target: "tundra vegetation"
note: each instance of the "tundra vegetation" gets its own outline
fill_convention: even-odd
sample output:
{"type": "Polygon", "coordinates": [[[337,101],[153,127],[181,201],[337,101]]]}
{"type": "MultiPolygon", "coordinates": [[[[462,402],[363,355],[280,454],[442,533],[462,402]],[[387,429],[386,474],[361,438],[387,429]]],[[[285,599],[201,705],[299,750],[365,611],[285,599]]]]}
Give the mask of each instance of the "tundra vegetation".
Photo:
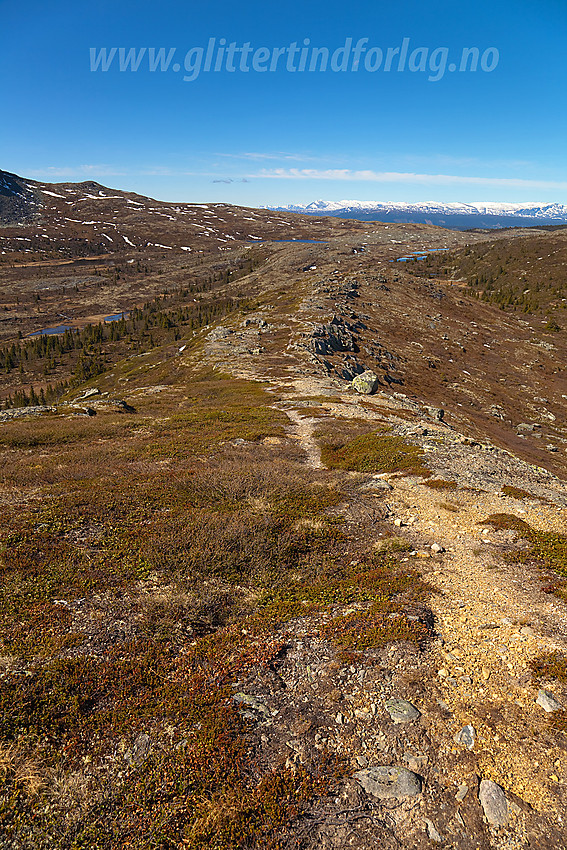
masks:
{"type": "MultiPolygon", "coordinates": [[[[291,769],[282,762],[259,774],[249,747],[247,724],[233,700],[234,686],[250,668],[276,668],[286,645],[286,631],[298,617],[309,619],[311,629],[348,658],[372,661],[372,653],[389,642],[408,641],[423,646],[428,632],[421,621],[407,617],[408,605],[425,604],[430,590],[414,569],[399,562],[405,548],[395,544],[373,553],[352,539],[336,511],[347,496],[346,484],[335,471],[307,471],[299,451],[283,443],[285,416],[273,407],[273,399],[262,386],[202,367],[181,390],[172,385],[155,401],[136,403],[136,413],[100,412],[96,418],[59,416],[3,424],[0,436],[4,490],[15,496],[0,517],[1,588],[0,592],[1,654],[5,676],[1,686],[0,819],[3,834],[30,847],[282,847],[289,825],[316,795],[328,795],[349,761],[323,749],[316,763],[291,769]],[[148,736],[150,751],[139,759],[136,748],[148,736]]],[[[373,468],[420,468],[418,452],[390,437],[371,434],[347,444],[338,467],[358,468],[369,444],[373,468]]]]}

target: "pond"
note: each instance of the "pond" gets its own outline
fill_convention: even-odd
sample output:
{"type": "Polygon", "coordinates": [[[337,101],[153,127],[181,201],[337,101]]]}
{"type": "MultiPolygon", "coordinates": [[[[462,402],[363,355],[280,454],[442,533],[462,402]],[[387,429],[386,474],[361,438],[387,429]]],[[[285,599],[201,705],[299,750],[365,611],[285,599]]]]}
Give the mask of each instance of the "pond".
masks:
{"type": "Polygon", "coordinates": [[[128,312],[121,312],[123,313],[118,313],[113,315],[105,316],[103,321],[108,322],[119,321],[119,320],[128,318],[129,314],[128,312]]]}
{"type": "Polygon", "coordinates": [[[274,244],[287,243],[295,243],[318,244],[330,244],[325,240],[301,239],[283,239],[275,240],[265,239],[256,239],[252,244],[262,243],[266,242],[270,242],[274,244]]]}
{"type": "Polygon", "coordinates": [[[429,253],[450,250],[446,248],[435,248],[419,251],[413,251],[410,256],[400,257],[396,259],[396,262],[407,262],[407,261],[423,259],[427,257],[429,253]]]}
{"type": "Polygon", "coordinates": [[[59,325],[54,327],[42,329],[38,331],[34,332],[28,335],[31,337],[39,335],[50,335],[62,333],[66,331],[71,329],[71,326],[65,325],[59,325]]]}
{"type": "MultiPolygon", "coordinates": [[[[28,335],[31,337],[42,335],[51,335],[63,333],[67,330],[77,330],[77,328],[72,328],[72,326],[62,324],[57,326],[42,329],[28,335]]],[[[106,323],[128,318],[130,312],[124,312],[103,317],[103,321],[106,323]]],[[[90,324],[95,324],[91,322],[90,324]]]]}

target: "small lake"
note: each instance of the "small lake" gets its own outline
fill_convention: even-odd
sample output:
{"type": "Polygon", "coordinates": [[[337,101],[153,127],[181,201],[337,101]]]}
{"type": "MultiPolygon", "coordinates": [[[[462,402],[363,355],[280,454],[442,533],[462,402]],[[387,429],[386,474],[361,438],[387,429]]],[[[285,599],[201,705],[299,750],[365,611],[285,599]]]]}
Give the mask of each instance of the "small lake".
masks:
{"type": "Polygon", "coordinates": [[[52,335],[62,333],[66,331],[71,329],[71,326],[65,325],[60,325],[50,328],[46,328],[29,334],[29,337],[32,337],[40,335],[52,335]]]}
{"type": "Polygon", "coordinates": [[[429,249],[422,251],[417,251],[411,252],[411,256],[400,257],[396,259],[396,262],[405,262],[413,260],[418,260],[426,258],[430,253],[451,250],[447,248],[435,248],[433,249],[429,249]]]}
{"type": "Polygon", "coordinates": [[[274,240],[266,239],[268,240],[259,239],[247,244],[257,244],[269,242],[274,244],[289,243],[321,244],[329,244],[327,240],[298,239],[286,239],[274,240]]]}
{"type": "MultiPolygon", "coordinates": [[[[73,328],[68,325],[60,325],[42,329],[40,330],[29,334],[28,339],[29,338],[41,335],[53,335],[63,333],[67,330],[78,330],[78,328],[73,328]]],[[[106,316],[102,319],[106,323],[117,321],[128,318],[130,312],[124,312],[106,316]]],[[[86,324],[94,324],[93,322],[86,324]]]]}
{"type": "Polygon", "coordinates": [[[104,317],[104,322],[110,322],[117,321],[128,318],[129,314],[128,312],[122,312],[124,313],[120,313],[104,317]]]}

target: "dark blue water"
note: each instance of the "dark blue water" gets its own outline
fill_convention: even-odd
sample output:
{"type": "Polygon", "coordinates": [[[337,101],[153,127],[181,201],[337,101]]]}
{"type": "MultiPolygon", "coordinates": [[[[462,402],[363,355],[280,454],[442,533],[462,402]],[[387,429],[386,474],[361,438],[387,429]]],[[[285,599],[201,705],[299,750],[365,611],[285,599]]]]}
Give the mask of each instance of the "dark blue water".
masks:
{"type": "Polygon", "coordinates": [[[426,257],[430,253],[450,250],[446,248],[436,248],[434,249],[429,249],[426,251],[417,251],[411,252],[412,256],[401,257],[396,259],[397,262],[405,262],[410,261],[416,259],[422,259],[426,257]]]}
{"type": "Polygon", "coordinates": [[[298,239],[263,240],[259,240],[259,239],[247,244],[253,244],[265,242],[269,242],[277,244],[282,243],[296,243],[319,244],[330,244],[325,240],[298,239]]]}
{"type": "Polygon", "coordinates": [[[120,313],[104,317],[104,321],[107,322],[119,321],[119,320],[128,318],[129,313],[127,312],[123,312],[125,313],[120,313]]]}
{"type": "Polygon", "coordinates": [[[71,326],[64,325],[60,325],[55,327],[43,329],[32,333],[28,336],[46,335],[50,335],[62,333],[71,328],[71,326]]]}
{"type": "MultiPolygon", "coordinates": [[[[54,327],[42,329],[38,331],[34,332],[29,335],[31,337],[41,335],[51,335],[63,333],[68,329],[72,329],[71,326],[65,325],[59,325],[54,327]]],[[[120,321],[122,318],[126,319],[130,313],[124,312],[104,317],[104,322],[120,321]]]]}

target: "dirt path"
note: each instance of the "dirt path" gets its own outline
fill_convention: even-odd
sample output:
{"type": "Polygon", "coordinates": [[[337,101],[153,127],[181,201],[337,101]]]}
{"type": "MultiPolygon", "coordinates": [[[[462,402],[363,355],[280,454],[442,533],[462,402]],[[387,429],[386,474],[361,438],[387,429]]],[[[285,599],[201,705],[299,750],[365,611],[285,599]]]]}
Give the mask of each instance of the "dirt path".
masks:
{"type": "MultiPolygon", "coordinates": [[[[416,517],[407,530],[425,546],[436,541],[447,551],[423,563],[432,583],[439,591],[431,600],[440,639],[435,646],[436,678],[442,697],[462,725],[472,724],[476,734],[475,748],[483,773],[541,812],[557,806],[564,795],[567,767],[545,742],[546,713],[536,704],[537,690],[529,676],[529,661],[542,653],[567,650],[567,607],[555,597],[541,591],[541,576],[525,566],[506,565],[495,549],[511,541],[515,533],[494,531],[480,522],[491,514],[503,511],[502,499],[495,494],[451,493],[449,505],[458,505],[457,512],[441,506],[444,500],[423,486],[413,486],[405,479],[392,479],[393,490],[388,499],[403,521],[416,517]]],[[[515,501],[516,509],[528,523],[543,530],[565,530],[566,511],[551,505],[533,505],[515,501]]],[[[542,683],[543,687],[554,688],[553,683],[542,683]]]]}
{"type": "MultiPolygon", "coordinates": [[[[515,799],[539,812],[562,809],[567,782],[567,767],[564,751],[555,751],[546,731],[549,716],[536,702],[539,687],[556,690],[557,682],[533,683],[529,662],[540,654],[557,651],[567,654],[567,607],[554,596],[543,592],[541,574],[523,565],[511,565],[502,560],[502,549],[513,544],[516,532],[496,531],[481,522],[491,514],[506,512],[519,516],[535,528],[565,532],[567,525],[567,510],[556,505],[512,499],[497,492],[472,491],[461,483],[457,490],[445,491],[434,490],[407,478],[390,477],[392,488],[387,500],[394,519],[402,520],[401,532],[412,540],[418,553],[417,564],[437,591],[431,601],[438,637],[431,651],[431,696],[450,711],[456,731],[471,724],[475,737],[473,749],[479,774],[500,784],[515,799]],[[436,555],[429,547],[436,542],[446,551],[436,555]]],[[[285,409],[294,426],[292,436],[303,445],[308,466],[321,469],[320,451],[312,432],[318,420],[303,416],[299,410],[285,409]]],[[[447,778],[458,784],[462,777],[456,746],[445,745],[447,778]]],[[[458,481],[460,470],[456,462],[452,477],[458,481]]],[[[491,471],[500,474],[497,464],[491,471]]]]}
{"type": "Polygon", "coordinates": [[[314,436],[314,431],[317,424],[318,420],[308,417],[302,416],[300,411],[286,408],[284,411],[294,425],[290,432],[289,436],[299,441],[306,454],[306,462],[309,467],[315,469],[323,468],[319,446],[314,436]]]}

